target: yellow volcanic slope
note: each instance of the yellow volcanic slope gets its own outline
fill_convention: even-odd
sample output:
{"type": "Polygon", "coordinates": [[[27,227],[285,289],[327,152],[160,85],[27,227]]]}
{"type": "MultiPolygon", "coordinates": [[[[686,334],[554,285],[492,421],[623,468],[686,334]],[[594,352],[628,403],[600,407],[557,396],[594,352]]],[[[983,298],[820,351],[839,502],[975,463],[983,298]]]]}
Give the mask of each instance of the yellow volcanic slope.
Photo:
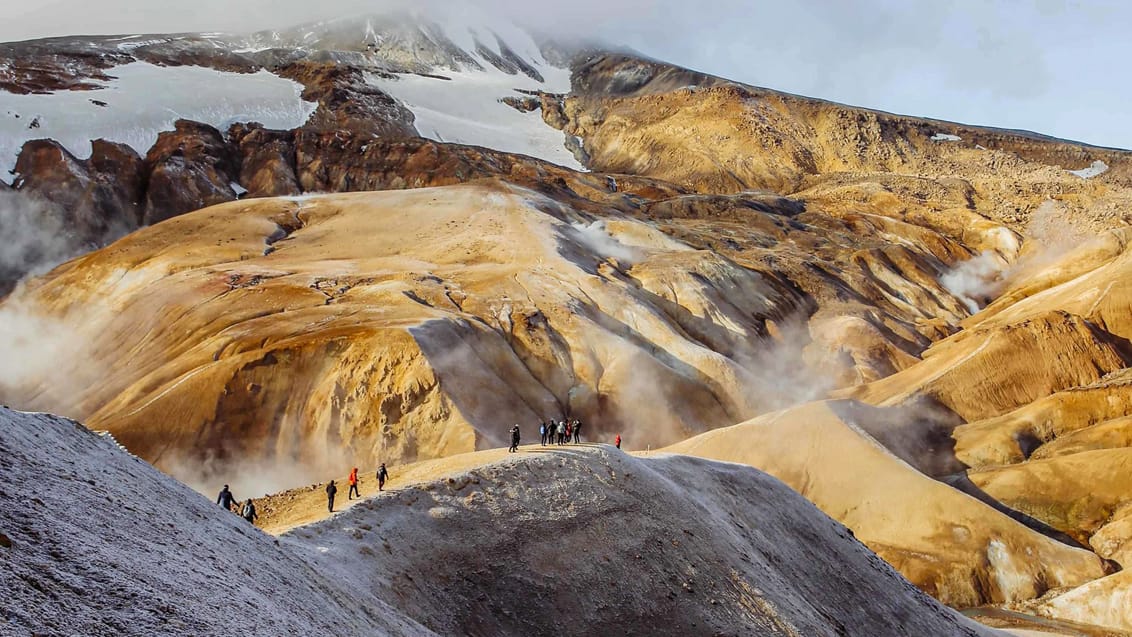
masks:
{"type": "Polygon", "coordinates": [[[66,338],[69,364],[42,370],[42,375],[7,393],[24,407],[46,406],[112,432],[131,450],[193,485],[216,479],[257,492],[282,486],[260,475],[272,467],[295,486],[336,474],[346,463],[372,464],[438,457],[501,444],[511,424],[522,423],[529,441],[540,418],[581,416],[589,433],[646,431],[653,444],[669,443],[710,427],[732,424],[758,412],[765,390],[740,362],[754,360],[771,341],[762,322],[791,308],[762,276],[711,252],[692,250],[636,220],[591,218],[524,189],[490,183],[472,186],[233,202],[172,219],[59,268],[8,305],[30,308],[66,338]]]}
{"type": "Polygon", "coordinates": [[[1068,547],[1028,529],[970,497],[925,476],[897,458],[859,428],[842,420],[845,405],[836,401],[807,404],[727,428],[711,431],[664,449],[671,452],[751,465],[778,477],[830,515],[852,529],[855,535],[919,586],[951,606],[966,607],[987,603],[1031,599],[1051,588],[1070,586],[1100,577],[1104,572],[1099,559],[1087,551],[1068,547]]]}

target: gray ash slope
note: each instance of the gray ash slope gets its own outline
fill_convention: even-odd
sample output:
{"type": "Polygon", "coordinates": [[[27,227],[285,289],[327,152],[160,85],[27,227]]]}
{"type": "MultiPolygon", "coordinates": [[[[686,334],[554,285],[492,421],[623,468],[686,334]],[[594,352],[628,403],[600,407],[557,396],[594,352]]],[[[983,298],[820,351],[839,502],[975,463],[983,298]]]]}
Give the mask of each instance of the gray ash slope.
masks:
{"type": "Polygon", "coordinates": [[[329,519],[297,530],[276,541],[120,449],[114,442],[63,418],[0,409],[0,464],[6,477],[0,492],[0,588],[0,631],[5,634],[86,635],[199,634],[208,635],[359,634],[580,635],[584,634],[717,635],[992,635],[912,587],[838,525],[780,482],[749,468],[680,457],[636,459],[606,447],[517,456],[452,478],[384,494],[329,519]]]}

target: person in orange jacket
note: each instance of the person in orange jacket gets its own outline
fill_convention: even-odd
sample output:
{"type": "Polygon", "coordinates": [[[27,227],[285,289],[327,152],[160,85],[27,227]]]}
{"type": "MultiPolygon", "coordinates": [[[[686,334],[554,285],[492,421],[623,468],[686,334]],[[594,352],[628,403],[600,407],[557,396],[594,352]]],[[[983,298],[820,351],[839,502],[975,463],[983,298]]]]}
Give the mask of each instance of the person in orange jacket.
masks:
{"type": "Polygon", "coordinates": [[[617,449],[620,449],[621,445],[621,436],[617,433],[615,440],[615,445],[617,449]]]}
{"type": "Polygon", "coordinates": [[[351,500],[355,494],[360,498],[360,493],[358,489],[358,468],[354,466],[349,476],[349,482],[350,488],[348,494],[348,499],[351,500]]]}

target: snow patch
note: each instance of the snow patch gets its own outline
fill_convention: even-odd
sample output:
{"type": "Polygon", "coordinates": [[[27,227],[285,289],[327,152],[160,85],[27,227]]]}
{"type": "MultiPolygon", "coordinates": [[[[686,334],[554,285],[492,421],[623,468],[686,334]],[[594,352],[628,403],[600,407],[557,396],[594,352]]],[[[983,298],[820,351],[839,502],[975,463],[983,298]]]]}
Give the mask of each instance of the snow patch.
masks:
{"type": "Polygon", "coordinates": [[[392,79],[369,74],[368,82],[399,100],[414,114],[416,130],[424,137],[438,141],[480,146],[534,157],[576,170],[585,169],[566,147],[564,134],[546,124],[538,110],[525,114],[499,101],[503,97],[518,96],[517,89],[565,93],[570,91],[570,71],[543,65],[535,66],[547,81],[541,83],[522,74],[508,75],[484,62],[484,71],[445,72],[446,79],[413,75],[399,75],[392,79]]]}
{"type": "Polygon", "coordinates": [[[940,133],[936,133],[929,139],[932,141],[938,141],[957,142],[962,141],[962,138],[959,136],[951,134],[940,133]]]}
{"type": "Polygon", "coordinates": [[[1070,170],[1069,173],[1077,176],[1086,179],[1098,176],[1108,171],[1109,167],[1106,162],[1099,160],[1094,160],[1090,166],[1079,170],[1070,170]]]}
{"type": "Polygon", "coordinates": [[[262,70],[253,74],[240,74],[193,66],[162,67],[142,62],[135,62],[107,70],[115,79],[97,83],[102,89],[93,91],[62,91],[50,94],[19,95],[0,91],[0,170],[7,174],[13,170],[20,148],[30,139],[53,138],[78,157],[89,157],[91,140],[101,138],[127,144],[144,156],[156,140],[159,132],[172,129],[175,121],[180,118],[204,122],[222,130],[232,123],[254,121],[271,128],[289,129],[303,125],[318,105],[301,99],[302,85],[262,70]],[[91,98],[107,103],[105,107],[92,104],[91,98]]]}

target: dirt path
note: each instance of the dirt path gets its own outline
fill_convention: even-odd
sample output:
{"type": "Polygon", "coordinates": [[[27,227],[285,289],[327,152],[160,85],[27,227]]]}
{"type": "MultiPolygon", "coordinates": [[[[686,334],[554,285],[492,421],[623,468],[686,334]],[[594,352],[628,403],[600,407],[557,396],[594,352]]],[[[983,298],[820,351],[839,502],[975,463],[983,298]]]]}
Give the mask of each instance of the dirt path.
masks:
{"type": "MultiPolygon", "coordinates": [[[[596,447],[600,445],[585,443],[557,446],[534,444],[520,446],[518,454],[509,454],[506,448],[491,449],[420,462],[402,467],[386,466],[391,478],[386,483],[384,492],[377,492],[376,467],[359,467],[359,490],[362,497],[350,500],[348,496],[349,486],[345,475],[334,479],[338,489],[335,501],[335,513],[347,510],[357,503],[389,493],[408,486],[424,483],[510,459],[520,459],[527,455],[567,451],[572,448],[596,447]]],[[[279,535],[295,528],[307,525],[329,517],[325,490],[326,482],[281,492],[256,500],[259,519],[256,525],[268,534],[279,535]]]]}
{"type": "Polygon", "coordinates": [[[1033,615],[997,608],[978,608],[961,611],[964,615],[988,626],[999,629],[1020,637],[1127,637],[1126,633],[1033,615]]]}

